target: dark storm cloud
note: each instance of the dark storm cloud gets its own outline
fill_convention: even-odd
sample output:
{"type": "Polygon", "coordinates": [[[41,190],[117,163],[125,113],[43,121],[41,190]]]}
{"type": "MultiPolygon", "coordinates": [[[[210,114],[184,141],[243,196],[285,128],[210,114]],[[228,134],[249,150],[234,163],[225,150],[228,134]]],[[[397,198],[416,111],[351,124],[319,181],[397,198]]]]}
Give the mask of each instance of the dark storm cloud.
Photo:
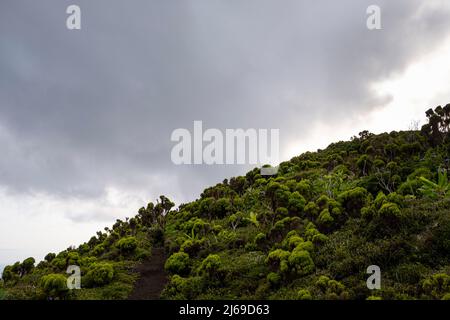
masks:
{"type": "Polygon", "coordinates": [[[304,138],[314,122],[329,119],[335,123],[346,117],[360,115],[385,103],[388,97],[377,97],[371,90],[371,84],[402,70],[419,55],[433,49],[446,35],[450,25],[449,13],[438,6],[423,9],[424,2],[416,0],[380,1],[302,1],[298,0],[162,1],[33,1],[7,0],[0,3],[0,141],[2,150],[0,160],[0,184],[16,192],[36,190],[54,194],[97,197],[109,185],[132,190],[150,188],[170,195],[176,187],[156,186],[153,177],[175,176],[178,180],[179,199],[193,198],[205,185],[245,171],[238,167],[175,167],[170,160],[170,132],[179,127],[191,129],[194,120],[203,120],[206,127],[227,128],[281,128],[281,148],[289,142],[304,138]],[[383,31],[369,31],[366,27],[366,7],[375,3],[382,8],[383,31]],[[66,6],[77,3],[82,12],[82,31],[70,31],[65,28],[66,6]]]}

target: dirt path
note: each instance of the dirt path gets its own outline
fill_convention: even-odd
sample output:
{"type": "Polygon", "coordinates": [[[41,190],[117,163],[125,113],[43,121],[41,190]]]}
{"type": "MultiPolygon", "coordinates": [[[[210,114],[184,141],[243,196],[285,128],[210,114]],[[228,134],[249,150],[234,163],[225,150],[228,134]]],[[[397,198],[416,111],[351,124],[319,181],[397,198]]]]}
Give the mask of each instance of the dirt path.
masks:
{"type": "Polygon", "coordinates": [[[140,275],[139,279],[136,281],[135,286],[129,298],[131,300],[156,300],[160,298],[160,295],[167,282],[167,276],[164,271],[164,265],[166,258],[163,248],[153,248],[151,257],[135,268],[140,275]]]}

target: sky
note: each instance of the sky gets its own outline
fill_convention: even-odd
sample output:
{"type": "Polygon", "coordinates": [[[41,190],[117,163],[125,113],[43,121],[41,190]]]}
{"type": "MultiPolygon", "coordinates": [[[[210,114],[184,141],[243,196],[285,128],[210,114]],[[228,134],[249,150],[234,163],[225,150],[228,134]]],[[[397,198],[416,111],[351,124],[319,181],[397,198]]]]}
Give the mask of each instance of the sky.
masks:
{"type": "Polygon", "coordinates": [[[0,5],[0,266],[33,256],[40,261],[47,252],[56,252],[84,242],[117,219],[134,216],[138,209],[163,193],[178,204],[196,199],[204,188],[248,171],[250,165],[175,165],[170,157],[172,147],[171,134],[177,127],[192,130],[194,120],[201,120],[205,128],[230,129],[240,128],[280,129],[280,160],[287,160],[306,151],[314,151],[336,141],[345,140],[365,129],[375,133],[412,128],[415,121],[424,122],[425,109],[450,102],[450,2],[446,0],[344,0],[340,1],[276,0],[128,0],[70,0],[1,0],[0,5]],[[66,8],[74,3],[81,8],[81,30],[68,30],[66,8]],[[368,6],[374,4],[381,8],[381,30],[368,30],[366,23],[368,6]]]}

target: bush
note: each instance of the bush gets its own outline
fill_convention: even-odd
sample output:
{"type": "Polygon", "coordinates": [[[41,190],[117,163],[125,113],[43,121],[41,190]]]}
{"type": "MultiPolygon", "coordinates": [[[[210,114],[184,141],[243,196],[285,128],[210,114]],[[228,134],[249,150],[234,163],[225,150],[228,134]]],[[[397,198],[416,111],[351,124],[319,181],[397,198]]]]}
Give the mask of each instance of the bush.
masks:
{"type": "Polygon", "coordinates": [[[297,214],[302,212],[304,208],[306,201],[304,197],[297,191],[291,194],[289,199],[288,202],[288,209],[292,212],[297,214]]]}
{"type": "Polygon", "coordinates": [[[92,253],[92,254],[96,256],[100,256],[101,254],[105,252],[105,246],[104,244],[100,244],[98,245],[97,245],[93,248],[92,253]]]}
{"type": "Polygon", "coordinates": [[[193,240],[189,239],[185,241],[184,241],[180,248],[180,251],[187,253],[190,257],[195,257],[201,249],[203,241],[199,240],[193,240]]]}
{"type": "Polygon", "coordinates": [[[69,252],[66,258],[66,265],[77,265],[79,264],[80,256],[78,253],[79,252],[69,252]]]}
{"type": "Polygon", "coordinates": [[[179,252],[171,255],[167,260],[165,264],[165,269],[172,274],[185,275],[189,273],[190,269],[190,261],[189,256],[187,253],[183,252],[179,252]]]}
{"type": "Polygon", "coordinates": [[[137,247],[137,241],[135,237],[130,237],[125,237],[117,241],[116,246],[123,254],[129,254],[134,252],[134,251],[137,247]]]}
{"type": "Polygon", "coordinates": [[[402,217],[401,212],[397,204],[388,202],[384,203],[378,211],[378,215],[381,219],[386,220],[396,220],[401,218],[402,217]]]}
{"type": "Polygon", "coordinates": [[[281,281],[281,277],[278,273],[272,272],[270,272],[266,277],[267,280],[271,287],[275,288],[278,287],[281,281]]]}
{"type": "Polygon", "coordinates": [[[450,294],[450,276],[441,272],[440,274],[435,274],[423,281],[422,285],[422,289],[426,295],[430,296],[435,299],[441,299],[445,295],[450,294]]]}
{"type": "Polygon", "coordinates": [[[206,275],[210,277],[214,277],[218,275],[217,274],[222,264],[221,265],[221,260],[219,255],[213,254],[209,254],[208,257],[203,260],[198,271],[202,274],[206,275]]]}
{"type": "Polygon", "coordinates": [[[201,277],[192,277],[184,278],[178,275],[173,275],[170,279],[168,284],[164,290],[162,294],[162,298],[166,298],[174,299],[172,298],[184,300],[189,299],[194,299],[202,292],[203,286],[203,282],[201,277]]]}
{"type": "Polygon", "coordinates": [[[162,246],[164,242],[164,232],[162,228],[158,225],[157,226],[153,226],[149,229],[148,233],[149,239],[150,237],[151,243],[155,246],[162,246]]]}
{"type": "Polygon", "coordinates": [[[34,269],[35,259],[31,257],[24,260],[21,265],[21,275],[28,274],[32,271],[33,267],[34,269]]]}
{"type": "Polygon", "coordinates": [[[47,298],[52,299],[57,299],[55,298],[63,299],[66,295],[68,291],[67,280],[65,276],[61,274],[49,274],[41,278],[41,286],[47,298]]]}
{"type": "Polygon", "coordinates": [[[309,290],[304,289],[300,289],[297,294],[298,299],[301,300],[311,300],[313,299],[311,294],[309,290]]]}
{"type": "Polygon", "coordinates": [[[322,210],[322,211],[317,219],[317,224],[322,228],[326,230],[330,228],[331,228],[332,225],[334,221],[334,219],[331,215],[328,209],[327,209],[322,210]]]}
{"type": "Polygon", "coordinates": [[[104,262],[99,263],[93,263],[90,268],[83,280],[86,282],[83,284],[87,287],[96,287],[103,286],[110,283],[113,279],[114,275],[114,269],[111,264],[104,262]]]}
{"type": "Polygon", "coordinates": [[[9,282],[17,278],[18,278],[18,276],[16,272],[14,272],[12,266],[6,266],[3,271],[2,273],[2,277],[3,281],[8,282],[9,282]]]}
{"type": "Polygon", "coordinates": [[[46,261],[50,263],[56,256],[56,254],[54,253],[49,253],[45,256],[44,260],[45,258],[45,262],[46,261]]]}
{"type": "Polygon", "coordinates": [[[277,249],[275,250],[270,252],[267,258],[266,259],[266,263],[267,263],[271,266],[276,269],[280,267],[283,262],[286,263],[289,257],[290,253],[287,251],[281,249],[277,249]]]}
{"type": "Polygon", "coordinates": [[[315,271],[315,266],[309,252],[300,248],[295,248],[288,258],[288,263],[291,270],[293,272],[300,276],[303,276],[311,273],[315,271]]]}
{"type": "Polygon", "coordinates": [[[335,280],[331,280],[326,276],[320,276],[317,282],[316,281],[316,286],[325,294],[325,298],[328,299],[348,299],[349,295],[349,294],[346,290],[345,286],[341,283],[335,280]]]}
{"type": "Polygon", "coordinates": [[[339,202],[340,202],[345,210],[352,216],[359,216],[361,208],[365,205],[367,201],[367,197],[368,193],[367,190],[361,187],[358,187],[341,193],[338,197],[339,202]]]}
{"type": "Polygon", "coordinates": [[[319,213],[319,209],[318,205],[314,202],[309,202],[304,208],[304,212],[309,216],[307,217],[313,218],[317,217],[317,216],[319,213]]]}

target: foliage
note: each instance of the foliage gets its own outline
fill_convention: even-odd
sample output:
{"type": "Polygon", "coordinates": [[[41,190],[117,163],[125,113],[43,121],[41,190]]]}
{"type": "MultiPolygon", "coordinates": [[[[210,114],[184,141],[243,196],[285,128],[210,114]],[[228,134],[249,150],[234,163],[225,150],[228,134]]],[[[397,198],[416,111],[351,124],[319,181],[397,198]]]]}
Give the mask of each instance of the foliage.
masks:
{"type": "Polygon", "coordinates": [[[165,264],[165,269],[169,272],[173,274],[184,275],[188,273],[190,268],[190,263],[189,256],[187,253],[183,252],[179,252],[171,255],[167,260],[165,264]]]}

